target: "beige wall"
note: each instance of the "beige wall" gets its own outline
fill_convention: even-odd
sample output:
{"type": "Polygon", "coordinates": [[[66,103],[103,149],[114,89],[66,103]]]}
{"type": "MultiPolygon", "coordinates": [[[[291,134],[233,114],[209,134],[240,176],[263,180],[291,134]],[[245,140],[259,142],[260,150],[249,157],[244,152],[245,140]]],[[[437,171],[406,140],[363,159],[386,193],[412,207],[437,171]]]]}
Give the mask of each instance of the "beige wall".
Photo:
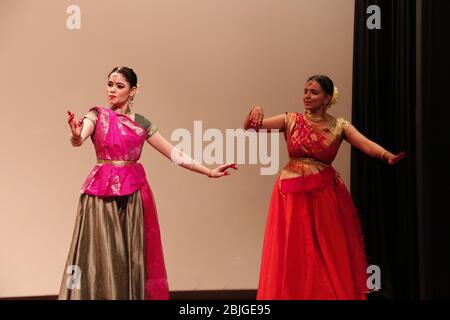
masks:
{"type": "MultiPolygon", "coordinates": [[[[239,128],[251,105],[261,104],[267,116],[289,111],[303,111],[301,100],[304,81],[310,74],[323,73],[330,75],[341,89],[341,99],[331,112],[350,119],[353,24],[353,0],[191,0],[109,1],[0,0],[0,82],[2,123],[0,127],[1,150],[0,297],[57,294],[72,234],[80,187],[96,159],[90,141],[80,149],[72,148],[68,139],[69,133],[65,113],[69,107],[79,116],[91,106],[106,103],[105,86],[106,75],[115,65],[130,65],[138,72],[141,87],[134,111],[144,114],[158,125],[162,134],[168,138],[177,127],[192,130],[194,120],[203,120],[203,128],[239,128]],[[66,27],[66,8],[73,3],[81,7],[81,30],[70,31],[66,27]]],[[[240,173],[215,181],[172,165],[147,144],[142,159],[157,202],[171,290],[220,289],[255,289],[257,283],[266,212],[275,176],[260,176],[258,165],[240,165],[240,173]]],[[[334,165],[349,183],[349,146],[345,143],[334,165]]],[[[280,136],[281,163],[286,161],[285,145],[280,136]]]]}

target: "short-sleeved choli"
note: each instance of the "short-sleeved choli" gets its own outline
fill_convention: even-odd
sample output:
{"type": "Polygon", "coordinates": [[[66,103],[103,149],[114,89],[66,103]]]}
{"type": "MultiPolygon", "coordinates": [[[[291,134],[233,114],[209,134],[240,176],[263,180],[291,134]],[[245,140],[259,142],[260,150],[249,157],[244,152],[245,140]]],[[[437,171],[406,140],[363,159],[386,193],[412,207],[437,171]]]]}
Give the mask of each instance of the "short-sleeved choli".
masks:
{"type": "Polygon", "coordinates": [[[285,112],[284,131],[285,138],[288,139],[290,136],[293,128],[294,128],[296,120],[296,117],[297,113],[291,112],[285,112]]]}
{"type": "Polygon", "coordinates": [[[83,117],[93,122],[94,126],[95,125],[97,118],[98,114],[97,110],[93,109],[92,109],[83,117]]]}
{"type": "Polygon", "coordinates": [[[334,120],[331,126],[332,133],[337,136],[339,136],[343,137],[344,134],[346,129],[350,126],[351,122],[347,120],[342,117],[332,119],[334,120]]]}
{"type": "Polygon", "coordinates": [[[147,139],[154,135],[157,131],[158,130],[157,126],[153,124],[150,120],[143,116],[143,115],[136,113],[135,116],[135,122],[142,127],[147,130],[147,139]]]}

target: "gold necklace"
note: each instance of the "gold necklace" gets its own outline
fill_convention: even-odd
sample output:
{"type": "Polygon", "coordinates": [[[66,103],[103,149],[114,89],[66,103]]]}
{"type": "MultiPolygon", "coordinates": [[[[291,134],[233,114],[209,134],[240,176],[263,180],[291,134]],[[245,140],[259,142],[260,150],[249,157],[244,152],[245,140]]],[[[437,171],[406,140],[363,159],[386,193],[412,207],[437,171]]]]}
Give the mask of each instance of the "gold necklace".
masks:
{"type": "Polygon", "coordinates": [[[305,117],[309,120],[315,122],[320,122],[326,120],[326,114],[322,115],[317,115],[310,113],[312,112],[306,111],[305,113],[305,117]]]}
{"type": "Polygon", "coordinates": [[[114,112],[118,114],[124,115],[128,116],[132,114],[130,109],[128,106],[124,113],[118,112],[114,110],[111,106],[108,107],[114,112]]]}

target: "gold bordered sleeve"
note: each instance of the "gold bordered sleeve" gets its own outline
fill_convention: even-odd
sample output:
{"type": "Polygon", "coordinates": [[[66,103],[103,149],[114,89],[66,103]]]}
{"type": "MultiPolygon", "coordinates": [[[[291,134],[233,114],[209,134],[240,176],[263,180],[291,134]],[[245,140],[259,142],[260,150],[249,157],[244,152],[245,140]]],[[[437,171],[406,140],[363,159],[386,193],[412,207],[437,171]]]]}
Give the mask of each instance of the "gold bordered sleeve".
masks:
{"type": "Polygon", "coordinates": [[[94,125],[95,126],[97,120],[98,112],[96,109],[90,109],[88,113],[85,115],[83,119],[85,119],[85,118],[91,121],[94,125]]]}
{"type": "Polygon", "coordinates": [[[296,113],[290,112],[285,112],[284,131],[285,139],[288,140],[290,136],[295,125],[296,115],[296,113]]]}
{"type": "Polygon", "coordinates": [[[142,115],[137,113],[135,115],[135,121],[136,123],[147,131],[147,139],[148,139],[156,133],[158,129],[159,128],[155,125],[148,119],[142,115]]]}
{"type": "Polygon", "coordinates": [[[347,120],[346,120],[342,117],[338,117],[337,119],[336,117],[332,123],[331,129],[333,134],[336,136],[338,136],[343,137],[346,129],[352,124],[347,120]]]}

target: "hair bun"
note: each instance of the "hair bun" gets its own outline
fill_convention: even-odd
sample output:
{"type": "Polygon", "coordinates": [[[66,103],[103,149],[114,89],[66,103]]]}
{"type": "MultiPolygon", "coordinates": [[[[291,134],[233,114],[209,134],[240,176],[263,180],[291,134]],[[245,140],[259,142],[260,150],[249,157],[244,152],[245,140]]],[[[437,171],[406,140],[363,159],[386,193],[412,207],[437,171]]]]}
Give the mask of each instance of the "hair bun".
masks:
{"type": "Polygon", "coordinates": [[[330,103],[331,105],[336,104],[339,97],[339,91],[337,87],[335,86],[334,85],[334,90],[332,98],[330,103]]]}

